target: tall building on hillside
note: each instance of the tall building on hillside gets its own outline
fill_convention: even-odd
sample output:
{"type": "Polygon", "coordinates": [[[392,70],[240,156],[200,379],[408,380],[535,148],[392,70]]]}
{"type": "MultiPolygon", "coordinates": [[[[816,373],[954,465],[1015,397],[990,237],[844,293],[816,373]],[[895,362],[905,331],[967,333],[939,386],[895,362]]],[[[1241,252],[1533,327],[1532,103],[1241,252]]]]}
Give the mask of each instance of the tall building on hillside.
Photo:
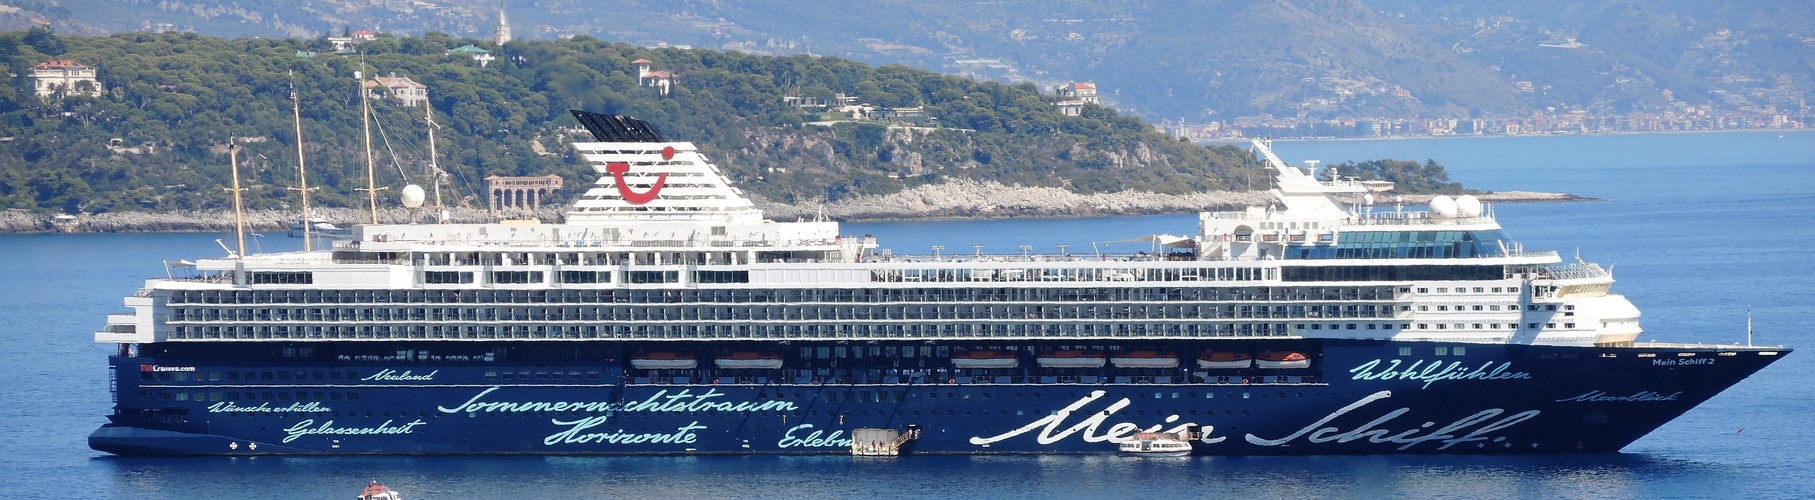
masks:
{"type": "Polygon", "coordinates": [[[505,5],[504,0],[500,0],[499,5],[499,10],[498,21],[493,38],[493,42],[500,45],[507,43],[512,40],[511,32],[505,11],[505,5]]]}

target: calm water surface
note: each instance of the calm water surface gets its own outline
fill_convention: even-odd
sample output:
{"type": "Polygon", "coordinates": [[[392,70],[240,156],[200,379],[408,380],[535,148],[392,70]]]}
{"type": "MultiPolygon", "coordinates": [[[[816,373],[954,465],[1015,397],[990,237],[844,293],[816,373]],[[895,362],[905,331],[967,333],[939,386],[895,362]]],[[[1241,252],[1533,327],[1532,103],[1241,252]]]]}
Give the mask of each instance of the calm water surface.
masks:
{"type": "MultiPolygon", "coordinates": [[[[990,497],[1000,498],[1143,497],[1668,498],[1805,498],[1815,495],[1815,430],[1805,415],[1815,414],[1815,350],[1791,356],[1616,454],[1500,457],[1206,457],[1160,460],[1097,456],[913,457],[858,461],[848,457],[563,457],[117,458],[88,450],[84,440],[110,409],[104,347],[91,336],[145,278],[165,274],[161,260],[221,256],[216,234],[0,235],[1,371],[0,398],[0,498],[347,498],[369,477],[379,477],[411,498],[990,497]]],[[[1815,133],[1776,133],[1278,143],[1275,147],[1286,160],[1435,159],[1469,187],[1497,190],[1561,191],[1608,200],[1590,203],[1495,205],[1500,222],[1527,246],[1615,266],[1616,287],[1643,310],[1648,340],[1744,342],[1747,306],[1752,308],[1757,342],[1809,348],[1807,325],[1815,324],[1815,260],[1808,256],[1815,241],[1815,133]]],[[[868,223],[845,225],[846,234],[873,234],[898,254],[926,254],[939,244],[945,253],[1019,253],[1021,244],[1047,254],[1068,243],[1070,253],[1145,251],[1145,244],[1103,242],[1161,233],[1188,235],[1196,230],[1194,215],[1098,219],[868,223]]],[[[298,242],[278,237],[254,239],[265,250],[291,250],[298,242]]]]}

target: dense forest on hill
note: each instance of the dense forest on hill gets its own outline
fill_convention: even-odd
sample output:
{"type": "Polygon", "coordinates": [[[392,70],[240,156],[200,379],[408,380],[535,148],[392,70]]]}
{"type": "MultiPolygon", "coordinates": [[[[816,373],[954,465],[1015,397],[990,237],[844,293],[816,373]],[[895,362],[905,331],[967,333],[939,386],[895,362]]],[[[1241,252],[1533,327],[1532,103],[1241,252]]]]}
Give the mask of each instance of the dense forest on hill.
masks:
{"type": "MultiPolygon", "coordinates": [[[[1179,193],[1263,188],[1267,178],[1249,153],[1240,147],[1195,145],[1163,135],[1135,118],[1087,105],[1080,116],[1064,116],[1036,88],[957,78],[894,65],[877,67],[831,57],[771,57],[705,50],[647,49],[585,37],[489,46],[497,58],[487,68],[449,48],[484,42],[432,33],[414,38],[381,37],[358,46],[363,55],[334,55],[326,39],[225,39],[186,34],[131,33],[105,37],[61,36],[45,30],[0,33],[0,61],[17,76],[0,94],[0,207],[45,212],[155,211],[220,208],[228,205],[228,138],[238,137],[250,208],[284,208],[296,198],[297,148],[290,93],[299,95],[303,148],[315,199],[328,206],[364,206],[365,164],[357,73],[406,76],[427,85],[436,124],[440,163],[450,173],[453,202],[483,207],[483,176],[559,174],[569,182],[568,197],[581,192],[597,176],[571,153],[568,140],[589,140],[567,112],[572,109],[631,115],[651,122],[672,139],[696,142],[741,188],[763,199],[796,204],[890,192],[955,178],[1013,186],[1057,187],[1083,194],[1130,190],[1179,193]],[[97,69],[99,97],[74,92],[40,99],[27,81],[33,64],[65,58],[97,69]],[[792,106],[784,96],[830,97],[842,93],[881,107],[923,107],[924,116],[901,120],[826,120],[835,114],[792,106]],[[633,61],[642,57],[678,76],[671,94],[639,85],[633,61]]],[[[394,190],[407,182],[428,183],[425,109],[404,107],[394,98],[372,99],[378,184],[394,190]]]]}
{"type": "MultiPolygon", "coordinates": [[[[294,197],[296,150],[290,92],[300,95],[305,157],[317,198],[330,205],[360,205],[365,175],[357,83],[353,78],[363,59],[367,75],[406,75],[427,85],[437,124],[440,161],[454,176],[452,190],[479,206],[479,180],[488,175],[561,175],[578,188],[596,178],[563,144],[576,133],[568,108],[635,116],[653,123],[671,138],[696,142],[745,190],[769,199],[796,202],[892,191],[953,176],[1013,185],[1065,187],[1083,193],[1137,188],[1165,192],[1241,189],[1258,167],[1241,148],[1196,146],[1159,134],[1137,119],[1089,106],[1080,117],[1063,116],[1033,87],[980,82],[896,66],[873,67],[837,58],[755,56],[706,50],[644,49],[582,37],[559,41],[516,42],[493,48],[498,59],[486,68],[447,49],[478,41],[431,33],[419,38],[382,38],[360,45],[363,57],[333,55],[324,39],[224,39],[185,34],[125,34],[106,37],[63,36],[38,30],[0,34],[0,59],[18,76],[45,59],[69,59],[95,68],[103,94],[37,98],[25,77],[0,90],[0,166],[0,206],[33,210],[88,211],[195,209],[224,205],[229,137],[242,137],[241,165],[254,209],[287,206],[294,197]],[[828,97],[840,92],[883,107],[924,106],[926,116],[919,125],[865,121],[807,126],[820,117],[782,101],[787,94],[828,97]],[[669,96],[638,84],[632,61],[642,57],[679,76],[669,96]]],[[[427,182],[423,108],[404,108],[394,99],[374,99],[380,186],[427,182]]]]}

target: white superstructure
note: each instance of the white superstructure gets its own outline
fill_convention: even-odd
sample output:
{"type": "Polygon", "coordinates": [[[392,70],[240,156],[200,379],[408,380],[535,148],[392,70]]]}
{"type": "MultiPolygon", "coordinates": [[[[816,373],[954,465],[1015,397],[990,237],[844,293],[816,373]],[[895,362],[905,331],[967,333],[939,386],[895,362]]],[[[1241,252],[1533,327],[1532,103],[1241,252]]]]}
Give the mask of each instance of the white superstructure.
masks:
{"type": "Polygon", "coordinates": [[[1263,142],[1254,147],[1278,174],[1278,206],[1202,215],[1196,238],[1154,238],[1170,250],[1153,255],[1053,255],[909,256],[877,254],[873,238],[841,236],[836,221],[771,222],[691,143],[667,141],[652,131],[621,133],[587,122],[597,137],[622,139],[573,145],[602,177],[572,205],[564,223],[362,225],[330,250],[200,260],[192,277],[154,279],[126,302],[134,313],[113,315],[96,341],[110,343],[423,339],[573,341],[624,339],[1002,339],[1369,338],[1426,341],[1576,345],[1629,343],[1639,334],[1638,311],[1621,296],[1608,294],[1612,276],[1592,263],[1563,264],[1555,252],[1527,252],[1502,234],[1489,209],[1467,195],[1428,212],[1379,210],[1360,202],[1366,188],[1354,181],[1322,181],[1279,160],[1263,142]]]}

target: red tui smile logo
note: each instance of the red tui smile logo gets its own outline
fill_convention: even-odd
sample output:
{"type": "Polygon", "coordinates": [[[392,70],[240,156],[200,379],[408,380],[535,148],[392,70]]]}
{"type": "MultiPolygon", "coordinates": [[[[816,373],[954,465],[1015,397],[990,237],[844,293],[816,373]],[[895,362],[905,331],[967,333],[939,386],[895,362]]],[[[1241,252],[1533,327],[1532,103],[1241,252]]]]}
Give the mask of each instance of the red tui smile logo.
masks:
{"type": "MultiPolygon", "coordinates": [[[[633,191],[626,182],[624,175],[629,171],[630,165],[624,162],[613,162],[607,164],[606,170],[613,175],[618,190],[625,200],[630,203],[639,205],[647,203],[655,199],[665,184],[667,173],[660,174],[649,190],[641,193],[633,191]]],[[[676,152],[672,146],[663,148],[661,153],[664,160],[671,160],[676,152]]]]}

